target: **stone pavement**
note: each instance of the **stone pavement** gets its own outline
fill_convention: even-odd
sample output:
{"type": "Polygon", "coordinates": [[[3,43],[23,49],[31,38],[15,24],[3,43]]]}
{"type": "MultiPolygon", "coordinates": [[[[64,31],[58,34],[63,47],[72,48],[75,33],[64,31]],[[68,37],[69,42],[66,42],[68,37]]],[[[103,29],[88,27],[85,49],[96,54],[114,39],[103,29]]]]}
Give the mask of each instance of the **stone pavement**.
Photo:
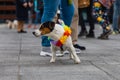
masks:
{"type": "MultiPolygon", "coordinates": [[[[39,55],[40,49],[41,51],[40,42],[40,38],[35,38],[32,34],[33,29],[25,29],[29,32],[26,34],[18,34],[15,29],[10,30],[4,24],[0,24],[0,80],[120,80],[120,35],[112,35],[110,36],[110,40],[103,40],[93,39],[79,38],[79,44],[86,46],[87,50],[85,51],[83,51],[79,54],[78,54],[81,60],[81,64],[73,64],[75,63],[71,60],[70,60],[68,55],[66,55],[63,57],[57,57],[57,59],[55,63],[49,63],[50,57],[42,57],[39,55]]],[[[96,25],[96,26],[95,32],[97,37],[100,32],[101,30],[102,29],[97,27],[99,25],[96,25]]]]}

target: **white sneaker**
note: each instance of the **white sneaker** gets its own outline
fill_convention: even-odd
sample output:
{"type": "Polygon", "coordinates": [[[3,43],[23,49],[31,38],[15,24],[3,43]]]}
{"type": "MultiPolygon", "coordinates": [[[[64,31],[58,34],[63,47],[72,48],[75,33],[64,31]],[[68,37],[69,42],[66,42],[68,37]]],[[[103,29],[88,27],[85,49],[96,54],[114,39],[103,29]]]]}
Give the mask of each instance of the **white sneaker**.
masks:
{"type": "MultiPolygon", "coordinates": [[[[52,56],[52,54],[48,52],[42,51],[40,52],[40,56],[52,56]]],[[[63,57],[64,55],[65,54],[61,54],[60,51],[57,51],[56,54],[57,57],[63,57]]]]}
{"type": "Polygon", "coordinates": [[[77,54],[81,53],[81,50],[76,48],[75,49],[75,50],[77,54]]]}
{"type": "Polygon", "coordinates": [[[59,57],[63,57],[65,55],[60,52],[61,51],[56,51],[56,56],[59,57]]]}
{"type": "MultiPolygon", "coordinates": [[[[81,50],[76,48],[75,49],[75,50],[77,54],[81,53],[81,50]]],[[[63,52],[63,54],[67,54],[71,53],[67,50],[63,52]]]]}
{"type": "Polygon", "coordinates": [[[62,53],[65,54],[69,54],[69,52],[70,51],[66,50],[62,53]]]}
{"type": "Polygon", "coordinates": [[[42,51],[40,52],[40,56],[51,56],[52,54],[48,52],[42,51]]]}

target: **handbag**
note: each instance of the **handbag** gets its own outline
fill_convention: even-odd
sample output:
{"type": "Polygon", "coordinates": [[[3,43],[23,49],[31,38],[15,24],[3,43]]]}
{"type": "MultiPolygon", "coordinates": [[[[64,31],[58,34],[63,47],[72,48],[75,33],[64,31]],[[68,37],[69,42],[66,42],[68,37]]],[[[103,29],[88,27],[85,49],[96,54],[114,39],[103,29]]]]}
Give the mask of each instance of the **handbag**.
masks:
{"type": "Polygon", "coordinates": [[[84,8],[89,6],[90,4],[90,0],[78,0],[78,8],[84,8]]]}

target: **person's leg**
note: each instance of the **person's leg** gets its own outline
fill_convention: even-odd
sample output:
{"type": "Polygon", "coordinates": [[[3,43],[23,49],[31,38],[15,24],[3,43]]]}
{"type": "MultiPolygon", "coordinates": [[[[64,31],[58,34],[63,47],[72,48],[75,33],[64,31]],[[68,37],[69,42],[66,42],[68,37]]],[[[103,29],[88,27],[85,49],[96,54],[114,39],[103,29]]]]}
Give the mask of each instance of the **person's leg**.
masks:
{"type": "Polygon", "coordinates": [[[18,22],[17,31],[20,32],[22,28],[21,27],[22,24],[21,21],[18,20],[18,22]]]}
{"type": "Polygon", "coordinates": [[[88,33],[87,37],[94,38],[95,37],[94,30],[95,26],[94,25],[94,21],[92,15],[91,11],[92,13],[91,6],[90,6],[86,9],[87,13],[87,17],[89,24],[90,28],[89,31],[89,35],[88,33]]]}
{"type": "MultiPolygon", "coordinates": [[[[72,20],[71,27],[72,33],[71,34],[73,45],[74,47],[80,49],[81,50],[85,50],[85,47],[83,46],[79,46],[81,45],[77,44],[78,38],[78,22],[79,18],[77,17],[79,17],[78,12],[78,0],[73,0],[74,2],[75,8],[74,15],[72,20]]],[[[78,50],[75,51],[78,53],[80,53],[80,51],[78,50]]]]}
{"type": "MultiPolygon", "coordinates": [[[[42,17],[41,22],[42,23],[49,21],[53,21],[53,19],[56,14],[58,7],[59,3],[60,5],[60,0],[43,0],[44,5],[44,9],[42,17]]],[[[50,53],[50,48],[51,44],[50,46],[50,41],[49,41],[47,36],[43,36],[41,37],[42,39],[41,43],[42,45],[42,50],[40,54],[40,55],[44,55],[45,56],[46,55],[50,55],[51,51],[50,53]]]]}
{"type": "MultiPolygon", "coordinates": [[[[43,17],[42,15],[41,23],[43,23],[47,21],[52,21],[54,17],[56,14],[59,3],[60,0],[51,0],[53,1],[49,0],[43,0],[44,6],[43,17]]],[[[48,37],[44,36],[42,38],[42,46],[46,47],[50,47],[50,40],[49,42],[48,37]]]]}
{"type": "MultiPolygon", "coordinates": [[[[73,3],[71,4],[68,3],[68,0],[61,0],[60,8],[61,12],[61,17],[65,24],[65,25],[70,26],[71,24],[74,13],[74,4],[73,3]]],[[[71,1],[72,1],[73,0],[71,0],[71,1]]]]}
{"type": "Polygon", "coordinates": [[[83,18],[83,14],[82,16],[83,12],[83,10],[86,8],[78,8],[79,18],[79,24],[81,27],[81,29],[78,36],[81,37],[82,36],[86,36],[87,34],[87,32],[84,19],[83,18]]]}
{"type": "Polygon", "coordinates": [[[103,30],[103,33],[97,38],[100,39],[108,39],[108,37],[111,33],[112,32],[110,27],[110,23],[108,19],[108,13],[106,8],[104,7],[103,6],[99,1],[97,3],[96,1],[92,4],[94,4],[93,7],[93,14],[98,23],[102,26],[103,30]]]}
{"type": "Polygon", "coordinates": [[[117,6],[116,2],[114,3],[114,7],[113,20],[113,26],[112,24],[113,30],[116,34],[118,30],[118,21],[119,19],[117,6]]]}
{"type": "Polygon", "coordinates": [[[20,20],[18,20],[18,24],[17,29],[18,33],[27,33],[27,31],[24,31],[24,21],[20,20]]]}
{"type": "Polygon", "coordinates": [[[74,2],[75,8],[74,15],[72,20],[71,27],[70,27],[72,31],[71,35],[73,43],[75,40],[75,43],[78,39],[78,16],[79,18],[78,11],[78,0],[73,0],[74,2]]]}

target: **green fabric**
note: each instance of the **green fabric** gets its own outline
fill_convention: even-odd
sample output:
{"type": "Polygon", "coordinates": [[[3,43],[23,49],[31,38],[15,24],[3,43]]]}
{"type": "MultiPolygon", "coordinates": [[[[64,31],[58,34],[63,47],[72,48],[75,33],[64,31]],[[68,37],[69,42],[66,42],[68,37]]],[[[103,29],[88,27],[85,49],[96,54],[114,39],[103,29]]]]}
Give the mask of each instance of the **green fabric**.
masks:
{"type": "Polygon", "coordinates": [[[68,0],[68,5],[72,5],[72,0],[68,0]]]}

